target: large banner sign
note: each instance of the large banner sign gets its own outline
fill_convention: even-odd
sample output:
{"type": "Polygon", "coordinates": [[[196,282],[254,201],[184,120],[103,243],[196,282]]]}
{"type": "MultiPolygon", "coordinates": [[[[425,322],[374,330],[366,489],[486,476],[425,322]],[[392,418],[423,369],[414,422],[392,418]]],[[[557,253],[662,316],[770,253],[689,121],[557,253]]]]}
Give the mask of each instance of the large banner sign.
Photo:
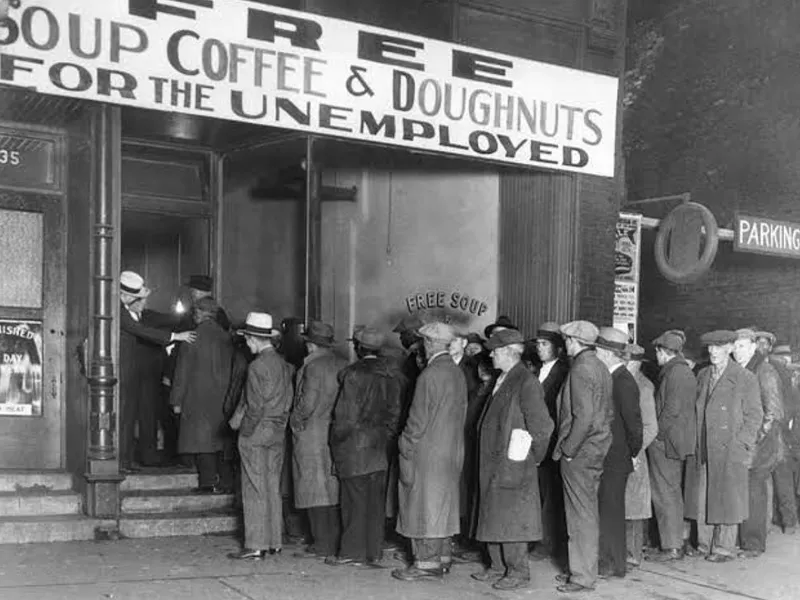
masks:
{"type": "Polygon", "coordinates": [[[615,78],[489,52],[384,29],[269,6],[263,0],[25,0],[0,30],[0,83],[33,88],[40,92],[167,111],[199,115],[515,164],[613,177],[618,83],[615,78]]]}
{"type": "Polygon", "coordinates": [[[800,225],[789,222],[737,214],[735,220],[735,228],[734,249],[738,251],[793,258],[800,258],[800,225]]]}

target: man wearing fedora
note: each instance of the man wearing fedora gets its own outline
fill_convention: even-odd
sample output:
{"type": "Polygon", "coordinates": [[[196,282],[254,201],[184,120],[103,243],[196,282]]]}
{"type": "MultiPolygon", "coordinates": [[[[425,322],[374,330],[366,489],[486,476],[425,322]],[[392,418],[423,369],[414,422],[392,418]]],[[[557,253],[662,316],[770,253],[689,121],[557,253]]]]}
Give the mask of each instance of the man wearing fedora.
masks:
{"type": "Polygon", "coordinates": [[[244,547],[240,552],[229,554],[230,558],[256,560],[279,553],[282,547],[282,507],[280,483],[283,465],[286,431],[293,395],[293,369],[277,352],[273,344],[280,334],[274,326],[271,314],[252,312],[248,314],[244,329],[238,331],[245,339],[250,350],[255,357],[248,369],[244,395],[230,422],[232,428],[239,431],[238,446],[242,470],[242,496],[245,534],[244,547]]]}
{"type": "Polygon", "coordinates": [[[757,557],[765,551],[768,528],[768,485],[777,464],[783,457],[783,447],[781,426],[783,415],[782,383],[775,367],[769,363],[766,356],[757,351],[756,332],[752,329],[741,329],[736,332],[737,338],[734,344],[733,355],[737,363],[755,375],[758,381],[763,412],[763,418],[757,434],[752,463],[749,470],[749,506],[748,515],[740,527],[741,555],[748,558],[757,557]]]}
{"type": "Polygon", "coordinates": [[[417,380],[408,418],[398,441],[399,457],[399,510],[397,528],[399,534],[411,540],[414,562],[406,568],[393,570],[392,577],[406,581],[441,578],[444,573],[449,571],[452,561],[450,538],[460,532],[460,514],[459,487],[464,455],[464,428],[467,406],[467,384],[463,373],[450,356],[447,348],[456,336],[452,326],[439,322],[432,322],[418,330],[424,341],[427,365],[417,380]]]}
{"type": "Polygon", "coordinates": [[[295,507],[306,511],[313,541],[312,545],[299,555],[327,557],[335,555],[338,549],[340,531],[339,502],[339,482],[333,471],[329,438],[330,427],[339,387],[338,373],[347,366],[347,361],[333,352],[334,333],[332,325],[312,320],[304,337],[308,352],[303,364],[298,372],[294,403],[290,419],[290,427],[293,435],[292,456],[295,507]]]}
{"type": "Polygon", "coordinates": [[[685,517],[697,521],[698,552],[706,555],[706,560],[717,563],[733,560],[739,524],[748,517],[748,472],[754,453],[757,434],[763,418],[758,382],[755,376],[732,360],[730,355],[737,336],[734,331],[720,330],[704,334],[700,340],[708,349],[711,364],[699,373],[695,408],[697,439],[694,455],[687,461],[685,503],[685,517]]]}
{"type": "Polygon", "coordinates": [[[330,442],[335,468],[340,480],[342,532],[338,555],[326,558],[326,565],[366,565],[381,568],[382,548],[385,530],[387,451],[397,433],[400,409],[400,384],[387,360],[379,355],[386,339],[382,332],[366,326],[354,333],[354,347],[358,360],[339,373],[340,388],[334,411],[330,442]]]}
{"type": "Polygon", "coordinates": [[[510,590],[526,587],[530,581],[530,569],[528,559],[528,544],[541,538],[542,520],[537,467],[547,453],[554,424],[548,413],[541,384],[521,361],[525,341],[519,330],[495,330],[487,344],[495,367],[501,372],[482,415],[479,426],[479,483],[475,530],[476,539],[486,543],[491,565],[485,571],[473,574],[473,578],[492,583],[495,589],[510,590]]]}
{"type": "Polygon", "coordinates": [[[155,401],[160,400],[160,363],[154,356],[159,356],[170,343],[177,342],[193,343],[197,335],[193,332],[171,332],[169,328],[150,326],[143,321],[147,299],[151,292],[145,285],[143,278],[133,271],[123,271],[119,278],[120,316],[119,391],[120,422],[119,427],[118,456],[121,469],[128,471],[136,470],[135,425],[139,421],[139,443],[142,462],[151,462],[156,451],[156,416],[153,407],[155,401]]]}
{"type": "Polygon", "coordinates": [[[565,340],[566,351],[572,358],[572,366],[559,395],[559,410],[558,435],[552,458],[560,462],[564,490],[566,519],[569,538],[568,542],[569,574],[556,576],[559,583],[558,590],[566,593],[593,590],[597,579],[599,534],[598,491],[605,457],[611,444],[611,422],[613,417],[611,373],[596,356],[595,345],[598,335],[598,327],[587,321],[575,321],[561,326],[560,331],[565,340]]]}
{"type": "Polygon", "coordinates": [[[624,577],[626,573],[627,557],[625,492],[628,478],[638,462],[643,443],[643,429],[639,388],[634,377],[626,367],[626,355],[629,337],[626,332],[610,327],[600,328],[596,343],[598,359],[606,366],[612,376],[612,401],[613,417],[611,423],[611,445],[605,457],[598,491],[600,532],[599,543],[599,576],[604,577],[624,577]]]}
{"type": "MultiPolygon", "coordinates": [[[[188,286],[191,296],[193,308],[201,298],[213,298],[213,292],[214,282],[213,278],[207,275],[190,275],[188,282],[188,286]]],[[[226,331],[230,330],[231,324],[230,319],[222,306],[218,304],[218,308],[214,318],[221,327],[226,331]]]]}
{"type": "Polygon", "coordinates": [[[684,515],[683,478],[686,459],[695,451],[696,437],[695,407],[697,384],[694,374],[682,355],[686,338],[681,330],[668,330],[652,341],[656,354],[656,361],[660,367],[659,382],[655,397],[656,414],[658,422],[658,432],[656,438],[648,448],[652,501],[661,541],[661,552],[648,556],[649,560],[660,562],[679,560],[683,557],[683,547],[689,543],[685,538],[684,515]]]}
{"type": "MultiPolygon", "coordinates": [[[[563,486],[559,463],[552,458],[558,431],[554,426],[546,456],[539,464],[538,476],[542,505],[542,541],[536,545],[533,557],[539,559],[554,557],[561,561],[566,558],[567,544],[566,518],[564,512],[564,501],[563,486]]],[[[534,340],[537,354],[541,364],[537,377],[543,388],[545,405],[553,423],[558,423],[558,397],[569,370],[569,366],[564,355],[564,342],[558,323],[546,322],[538,328],[534,340]]]]}

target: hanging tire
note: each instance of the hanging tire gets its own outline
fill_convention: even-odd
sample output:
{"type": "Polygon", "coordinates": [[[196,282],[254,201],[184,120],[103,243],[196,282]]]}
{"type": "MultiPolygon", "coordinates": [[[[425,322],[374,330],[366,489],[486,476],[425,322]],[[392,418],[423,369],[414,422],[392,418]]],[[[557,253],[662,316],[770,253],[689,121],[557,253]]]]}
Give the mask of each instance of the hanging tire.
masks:
{"type": "Polygon", "coordinates": [[[699,203],[689,202],[677,207],[660,223],[655,243],[655,260],[659,270],[666,279],[677,284],[685,284],[695,282],[708,272],[717,254],[719,242],[718,227],[715,217],[709,209],[699,203]],[[702,220],[705,231],[706,242],[701,255],[697,263],[687,269],[678,269],[669,264],[667,257],[667,242],[677,222],[678,216],[687,212],[698,213],[702,220]]]}

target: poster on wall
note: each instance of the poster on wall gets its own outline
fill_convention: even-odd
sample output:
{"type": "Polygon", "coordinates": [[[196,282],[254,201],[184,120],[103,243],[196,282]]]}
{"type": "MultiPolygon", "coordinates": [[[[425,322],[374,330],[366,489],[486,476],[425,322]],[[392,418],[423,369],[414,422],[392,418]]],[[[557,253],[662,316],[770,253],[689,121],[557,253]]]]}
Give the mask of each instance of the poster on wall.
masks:
{"type": "Polygon", "coordinates": [[[620,213],[616,228],[615,261],[615,282],[613,327],[628,332],[630,343],[636,343],[638,338],[638,296],[640,281],[641,233],[641,214],[620,213]]]}
{"type": "Polygon", "coordinates": [[[42,321],[0,320],[0,383],[0,416],[42,416],[42,382],[43,378],[42,365],[42,321]]]}
{"type": "Polygon", "coordinates": [[[236,121],[531,167],[614,177],[615,169],[618,78],[347,21],[273,6],[262,0],[27,0],[10,11],[2,36],[3,58],[0,83],[61,96],[236,121]]]}

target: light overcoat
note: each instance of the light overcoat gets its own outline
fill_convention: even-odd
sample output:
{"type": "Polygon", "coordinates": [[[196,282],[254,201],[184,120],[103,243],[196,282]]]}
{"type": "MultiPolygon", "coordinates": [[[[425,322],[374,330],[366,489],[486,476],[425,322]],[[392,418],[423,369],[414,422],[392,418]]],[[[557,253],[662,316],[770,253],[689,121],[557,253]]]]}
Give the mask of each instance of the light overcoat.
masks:
{"type": "Polygon", "coordinates": [[[346,360],[338,356],[331,349],[321,349],[303,359],[304,363],[298,372],[293,409],[290,419],[290,426],[293,436],[292,458],[295,507],[301,509],[323,506],[333,506],[339,504],[339,483],[333,472],[329,438],[332,415],[338,391],[338,373],[348,365],[346,360]]]}
{"type": "Polygon", "coordinates": [[[687,461],[685,517],[696,520],[699,512],[698,483],[703,460],[707,457],[708,472],[707,485],[707,507],[706,520],[708,524],[739,524],[747,518],[749,509],[748,490],[749,481],[748,472],[754,453],[756,436],[762,422],[763,414],[758,383],[755,376],[731,359],[715,386],[711,385],[712,367],[706,367],[699,373],[696,404],[697,445],[694,460],[687,461]]]}
{"type": "Polygon", "coordinates": [[[459,484],[464,455],[464,427],[467,405],[467,386],[464,374],[447,352],[432,358],[417,380],[407,422],[398,440],[399,458],[399,483],[398,490],[399,508],[397,532],[408,538],[444,538],[460,533],[459,484]]]}
{"type": "Polygon", "coordinates": [[[653,384],[645,375],[637,371],[633,376],[639,388],[639,399],[643,429],[642,438],[642,448],[638,455],[638,465],[628,477],[625,496],[625,516],[627,520],[638,520],[649,519],[652,515],[651,492],[648,462],[645,451],[655,438],[658,431],[653,384]]]}
{"type": "Polygon", "coordinates": [[[545,458],[554,426],[545,403],[543,390],[539,380],[520,363],[511,369],[487,402],[479,423],[479,492],[475,538],[487,542],[523,542],[540,540],[542,536],[541,507],[537,465],[545,458]],[[507,457],[511,434],[514,429],[526,430],[532,438],[531,447],[526,460],[513,461],[507,457]]]}

